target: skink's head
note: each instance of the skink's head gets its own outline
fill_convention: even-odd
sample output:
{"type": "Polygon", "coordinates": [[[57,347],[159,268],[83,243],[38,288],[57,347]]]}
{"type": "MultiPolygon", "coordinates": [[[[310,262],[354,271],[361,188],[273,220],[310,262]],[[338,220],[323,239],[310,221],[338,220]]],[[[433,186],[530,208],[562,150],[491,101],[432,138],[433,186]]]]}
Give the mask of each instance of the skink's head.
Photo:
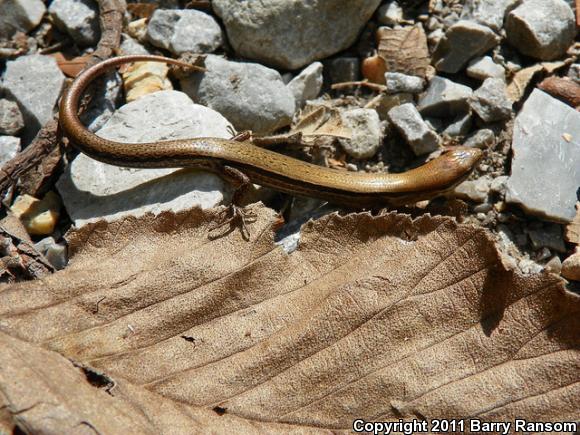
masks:
{"type": "Polygon", "coordinates": [[[448,147],[444,153],[438,158],[430,162],[430,171],[433,178],[433,187],[445,190],[449,190],[467,178],[484,154],[480,149],[468,147],[448,147]]]}
{"type": "Polygon", "coordinates": [[[470,172],[483,156],[483,152],[477,148],[457,146],[459,147],[449,147],[444,153],[450,165],[457,168],[457,170],[461,172],[465,171],[470,172]]]}

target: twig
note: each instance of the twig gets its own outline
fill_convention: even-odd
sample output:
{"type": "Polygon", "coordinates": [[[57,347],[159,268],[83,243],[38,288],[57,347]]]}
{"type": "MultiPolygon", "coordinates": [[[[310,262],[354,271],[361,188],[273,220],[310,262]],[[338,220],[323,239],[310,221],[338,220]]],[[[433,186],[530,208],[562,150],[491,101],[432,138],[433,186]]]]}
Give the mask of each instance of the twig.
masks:
{"type": "MultiPolygon", "coordinates": [[[[0,197],[4,196],[8,189],[22,176],[42,163],[43,159],[53,151],[58,145],[57,131],[58,127],[58,121],[54,119],[44,125],[30,145],[0,168],[0,197]]],[[[121,35],[123,18],[125,10],[123,2],[119,0],[98,0],[101,37],[96,49],[87,63],[88,67],[110,57],[119,47],[121,35]]]]}
{"type": "Polygon", "coordinates": [[[350,82],[346,82],[336,83],[331,86],[331,89],[335,90],[340,89],[357,86],[363,86],[375,91],[380,92],[385,92],[388,88],[384,85],[379,84],[367,81],[352,81],[350,82]]]}

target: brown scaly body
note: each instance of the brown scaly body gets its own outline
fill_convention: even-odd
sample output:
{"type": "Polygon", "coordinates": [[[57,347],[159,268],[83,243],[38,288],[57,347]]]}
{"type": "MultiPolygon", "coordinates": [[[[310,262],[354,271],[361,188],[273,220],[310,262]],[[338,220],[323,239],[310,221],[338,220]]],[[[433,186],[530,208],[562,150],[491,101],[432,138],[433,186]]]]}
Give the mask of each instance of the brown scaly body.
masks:
{"type": "Polygon", "coordinates": [[[134,55],[112,58],[87,69],[76,78],[61,101],[60,110],[60,123],[64,133],[82,152],[98,160],[118,166],[150,168],[171,167],[197,167],[217,171],[226,166],[237,170],[246,175],[251,182],[272,188],[286,193],[319,198],[351,208],[367,208],[382,205],[401,205],[435,197],[452,188],[467,177],[481,157],[483,152],[475,148],[457,147],[446,152],[439,157],[415,169],[399,174],[387,174],[344,172],[318,166],[258,147],[250,143],[217,138],[197,138],[147,143],[123,143],[103,139],[88,131],[80,121],[78,114],[79,101],[84,91],[93,80],[112,68],[126,63],[138,61],[159,61],[181,66],[188,66],[174,59],[148,55],[134,55]]]}

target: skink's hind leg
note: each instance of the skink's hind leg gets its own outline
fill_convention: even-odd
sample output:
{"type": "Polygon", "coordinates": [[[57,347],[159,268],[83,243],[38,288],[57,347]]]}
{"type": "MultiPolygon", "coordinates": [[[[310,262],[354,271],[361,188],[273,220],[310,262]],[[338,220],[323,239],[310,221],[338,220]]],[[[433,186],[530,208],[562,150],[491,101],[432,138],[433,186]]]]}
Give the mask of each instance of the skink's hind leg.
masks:
{"type": "Polygon", "coordinates": [[[253,187],[248,177],[242,172],[234,168],[227,166],[220,167],[220,175],[233,186],[235,190],[233,195],[231,204],[223,211],[219,215],[217,223],[211,227],[209,237],[213,239],[221,237],[229,233],[237,227],[240,229],[242,236],[245,240],[249,240],[251,235],[247,224],[254,223],[257,219],[257,215],[253,212],[246,209],[242,204],[248,190],[253,187]],[[230,226],[227,231],[217,234],[213,232],[228,225],[230,226]]]}

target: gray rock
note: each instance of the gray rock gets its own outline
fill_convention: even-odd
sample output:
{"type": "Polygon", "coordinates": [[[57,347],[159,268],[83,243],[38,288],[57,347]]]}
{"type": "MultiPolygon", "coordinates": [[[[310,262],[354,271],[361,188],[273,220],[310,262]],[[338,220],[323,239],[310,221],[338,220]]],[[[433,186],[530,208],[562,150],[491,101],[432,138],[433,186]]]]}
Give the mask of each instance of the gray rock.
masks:
{"type": "Polygon", "coordinates": [[[471,88],[441,77],[437,76],[432,78],[426,91],[420,98],[418,102],[418,109],[424,115],[439,117],[453,116],[467,113],[469,109],[468,101],[472,94],[471,88]]]}
{"type": "Polygon", "coordinates": [[[570,66],[568,73],[568,77],[575,81],[576,83],[580,84],[580,64],[576,63],[570,66]]]}
{"type": "Polygon", "coordinates": [[[543,60],[553,60],[562,57],[573,42],[576,34],[576,27],[574,13],[567,3],[562,0],[527,0],[509,13],[506,22],[507,40],[522,53],[531,57],[543,60]]]}
{"type": "Polygon", "coordinates": [[[15,157],[21,149],[20,144],[20,138],[12,136],[0,136],[0,168],[8,161],[15,157]]]}
{"type": "Polygon", "coordinates": [[[223,44],[222,30],[216,20],[211,16],[200,11],[192,9],[178,10],[170,10],[156,9],[149,22],[147,29],[147,39],[155,46],[166,49],[177,55],[189,52],[192,53],[206,53],[213,52],[223,44]]]}
{"type": "Polygon", "coordinates": [[[493,179],[490,186],[490,191],[497,194],[504,195],[505,193],[507,180],[510,178],[507,176],[498,176],[493,179]]]}
{"type": "Polygon", "coordinates": [[[39,24],[46,10],[44,3],[40,0],[2,0],[0,3],[0,39],[8,39],[18,32],[22,32],[27,33],[39,24]]]}
{"type": "Polygon", "coordinates": [[[561,273],[562,267],[562,262],[559,257],[555,255],[545,264],[544,269],[545,271],[553,273],[558,275],[561,273]]]}
{"type": "MultiPolygon", "coordinates": [[[[103,218],[110,222],[128,215],[140,216],[148,212],[159,213],[166,210],[180,211],[194,207],[211,208],[220,203],[228,191],[227,185],[216,175],[200,171],[173,169],[136,169],[122,168],[99,162],[80,153],[57,183],[57,187],[69,214],[77,227],[103,218]]],[[[231,136],[228,130],[229,122],[218,113],[206,107],[194,104],[184,93],[176,91],[161,91],[143,97],[121,107],[97,134],[102,137],[113,140],[136,143],[207,136],[227,138],[231,136]]]]}
{"type": "Polygon", "coordinates": [[[580,113],[540,90],[535,89],[516,118],[513,134],[513,143],[512,172],[507,184],[506,202],[518,204],[529,213],[556,222],[569,222],[575,217],[575,205],[580,184],[580,120],[580,113]],[[569,143],[563,136],[564,132],[573,138],[569,143]]]}
{"type": "Polygon", "coordinates": [[[530,229],[528,233],[532,246],[536,250],[546,247],[555,251],[563,253],[566,252],[566,248],[564,240],[561,226],[557,224],[544,224],[541,229],[530,229]]]}
{"type": "Polygon", "coordinates": [[[98,8],[95,0],[53,0],[49,8],[49,12],[57,27],[71,36],[75,43],[81,46],[90,46],[94,45],[99,41],[100,35],[100,30],[98,20],[98,8]]]}
{"type": "Polygon", "coordinates": [[[490,190],[491,178],[489,175],[485,175],[473,180],[468,180],[461,183],[454,188],[454,193],[457,197],[470,200],[479,203],[483,203],[487,200],[490,190]]]}
{"type": "Polygon", "coordinates": [[[288,87],[294,96],[296,103],[296,108],[302,108],[307,100],[315,99],[319,95],[323,82],[323,65],[319,62],[314,62],[302,71],[287,84],[288,87]]]}
{"type": "Polygon", "coordinates": [[[493,48],[499,43],[500,39],[490,28],[470,21],[466,21],[462,20],[450,27],[445,34],[444,38],[438,44],[433,55],[433,63],[437,70],[449,73],[457,73],[465,66],[470,59],[481,55],[493,48]]]}
{"type": "Polygon", "coordinates": [[[492,130],[488,129],[480,129],[474,133],[465,141],[463,145],[467,147],[473,147],[482,149],[486,149],[492,146],[495,142],[495,135],[492,130]]]}
{"type": "Polygon", "coordinates": [[[487,123],[508,119],[512,116],[512,104],[507,97],[506,90],[506,86],[503,80],[496,78],[488,78],[483,83],[474,93],[470,100],[470,104],[472,108],[483,121],[487,123]]]}
{"type": "Polygon", "coordinates": [[[96,80],[96,86],[99,90],[96,94],[93,100],[86,111],[80,115],[83,124],[92,132],[99,130],[108,120],[112,115],[116,109],[122,103],[123,91],[121,77],[113,71],[96,80]]]}
{"type": "Polygon", "coordinates": [[[460,136],[464,136],[468,134],[471,129],[473,122],[471,112],[466,114],[458,115],[453,122],[448,125],[444,130],[443,133],[451,137],[460,136]]]}
{"type": "Polygon", "coordinates": [[[389,110],[388,115],[390,120],[400,132],[409,144],[415,155],[421,155],[430,153],[438,149],[440,142],[439,136],[425,123],[420,114],[412,103],[407,103],[389,110]]]}
{"type": "Polygon", "coordinates": [[[478,58],[471,60],[466,70],[467,75],[470,77],[481,80],[484,80],[488,78],[497,78],[505,80],[505,69],[500,65],[494,62],[490,56],[486,56],[478,58]]]}
{"type": "Polygon", "coordinates": [[[37,251],[44,255],[46,259],[50,262],[55,269],[60,270],[64,269],[68,261],[67,253],[67,249],[64,244],[60,244],[55,241],[53,237],[47,237],[34,244],[37,251]]]}
{"type": "Polygon", "coordinates": [[[328,68],[331,83],[338,83],[356,81],[360,79],[360,60],[355,57],[341,57],[330,60],[328,68]]]}
{"type": "Polygon", "coordinates": [[[6,99],[0,99],[0,135],[17,135],[24,127],[24,121],[18,105],[14,102],[6,99]]]}
{"type": "Polygon", "coordinates": [[[424,90],[425,84],[424,80],[420,77],[408,75],[396,72],[385,72],[385,84],[387,88],[387,93],[392,94],[403,93],[416,94],[420,93],[424,90]]]}
{"type": "Polygon", "coordinates": [[[266,2],[259,1],[213,0],[212,6],[217,15],[223,20],[230,42],[237,53],[242,56],[260,61],[267,64],[285,69],[297,69],[345,49],[354,43],[363,27],[380,4],[381,0],[364,0],[304,1],[273,0],[266,2]]]}
{"type": "Polygon", "coordinates": [[[28,143],[35,135],[41,127],[53,117],[53,111],[60,94],[65,78],[53,57],[40,55],[19,56],[15,61],[8,62],[4,73],[3,86],[19,105],[24,118],[25,128],[22,136],[24,145],[28,143]]]}
{"type": "Polygon", "coordinates": [[[427,39],[430,47],[436,47],[440,42],[445,35],[444,29],[440,28],[439,28],[434,30],[427,35],[427,39]]]}
{"type": "Polygon", "coordinates": [[[379,7],[377,14],[377,18],[380,24],[389,26],[393,26],[399,23],[403,20],[404,15],[403,10],[399,4],[395,0],[391,0],[379,7]]]}
{"type": "Polygon", "coordinates": [[[413,95],[409,94],[398,94],[388,95],[384,93],[380,93],[372,99],[365,107],[370,108],[376,110],[381,120],[388,120],[388,111],[394,107],[405,103],[414,102],[413,95]]]}
{"type": "Polygon", "coordinates": [[[127,34],[123,33],[119,50],[122,55],[143,55],[152,54],[143,45],[133,38],[127,34]]]}
{"type": "Polygon", "coordinates": [[[504,20],[507,10],[518,2],[518,0],[466,0],[465,4],[462,10],[461,19],[471,20],[491,28],[498,33],[502,29],[504,20]]]}
{"type": "Polygon", "coordinates": [[[372,109],[357,108],[341,112],[341,119],[345,126],[351,130],[352,136],[350,140],[340,139],[339,141],[347,153],[353,157],[360,159],[372,157],[378,150],[382,142],[382,134],[380,120],[377,112],[372,109]]]}
{"type": "Polygon", "coordinates": [[[214,55],[208,55],[205,62],[207,71],[202,74],[194,74],[181,81],[183,90],[197,102],[207,106],[221,113],[239,130],[251,130],[257,134],[269,134],[279,128],[290,124],[295,108],[294,96],[288,87],[284,84],[280,75],[277,71],[255,63],[232,62],[214,55]]]}

